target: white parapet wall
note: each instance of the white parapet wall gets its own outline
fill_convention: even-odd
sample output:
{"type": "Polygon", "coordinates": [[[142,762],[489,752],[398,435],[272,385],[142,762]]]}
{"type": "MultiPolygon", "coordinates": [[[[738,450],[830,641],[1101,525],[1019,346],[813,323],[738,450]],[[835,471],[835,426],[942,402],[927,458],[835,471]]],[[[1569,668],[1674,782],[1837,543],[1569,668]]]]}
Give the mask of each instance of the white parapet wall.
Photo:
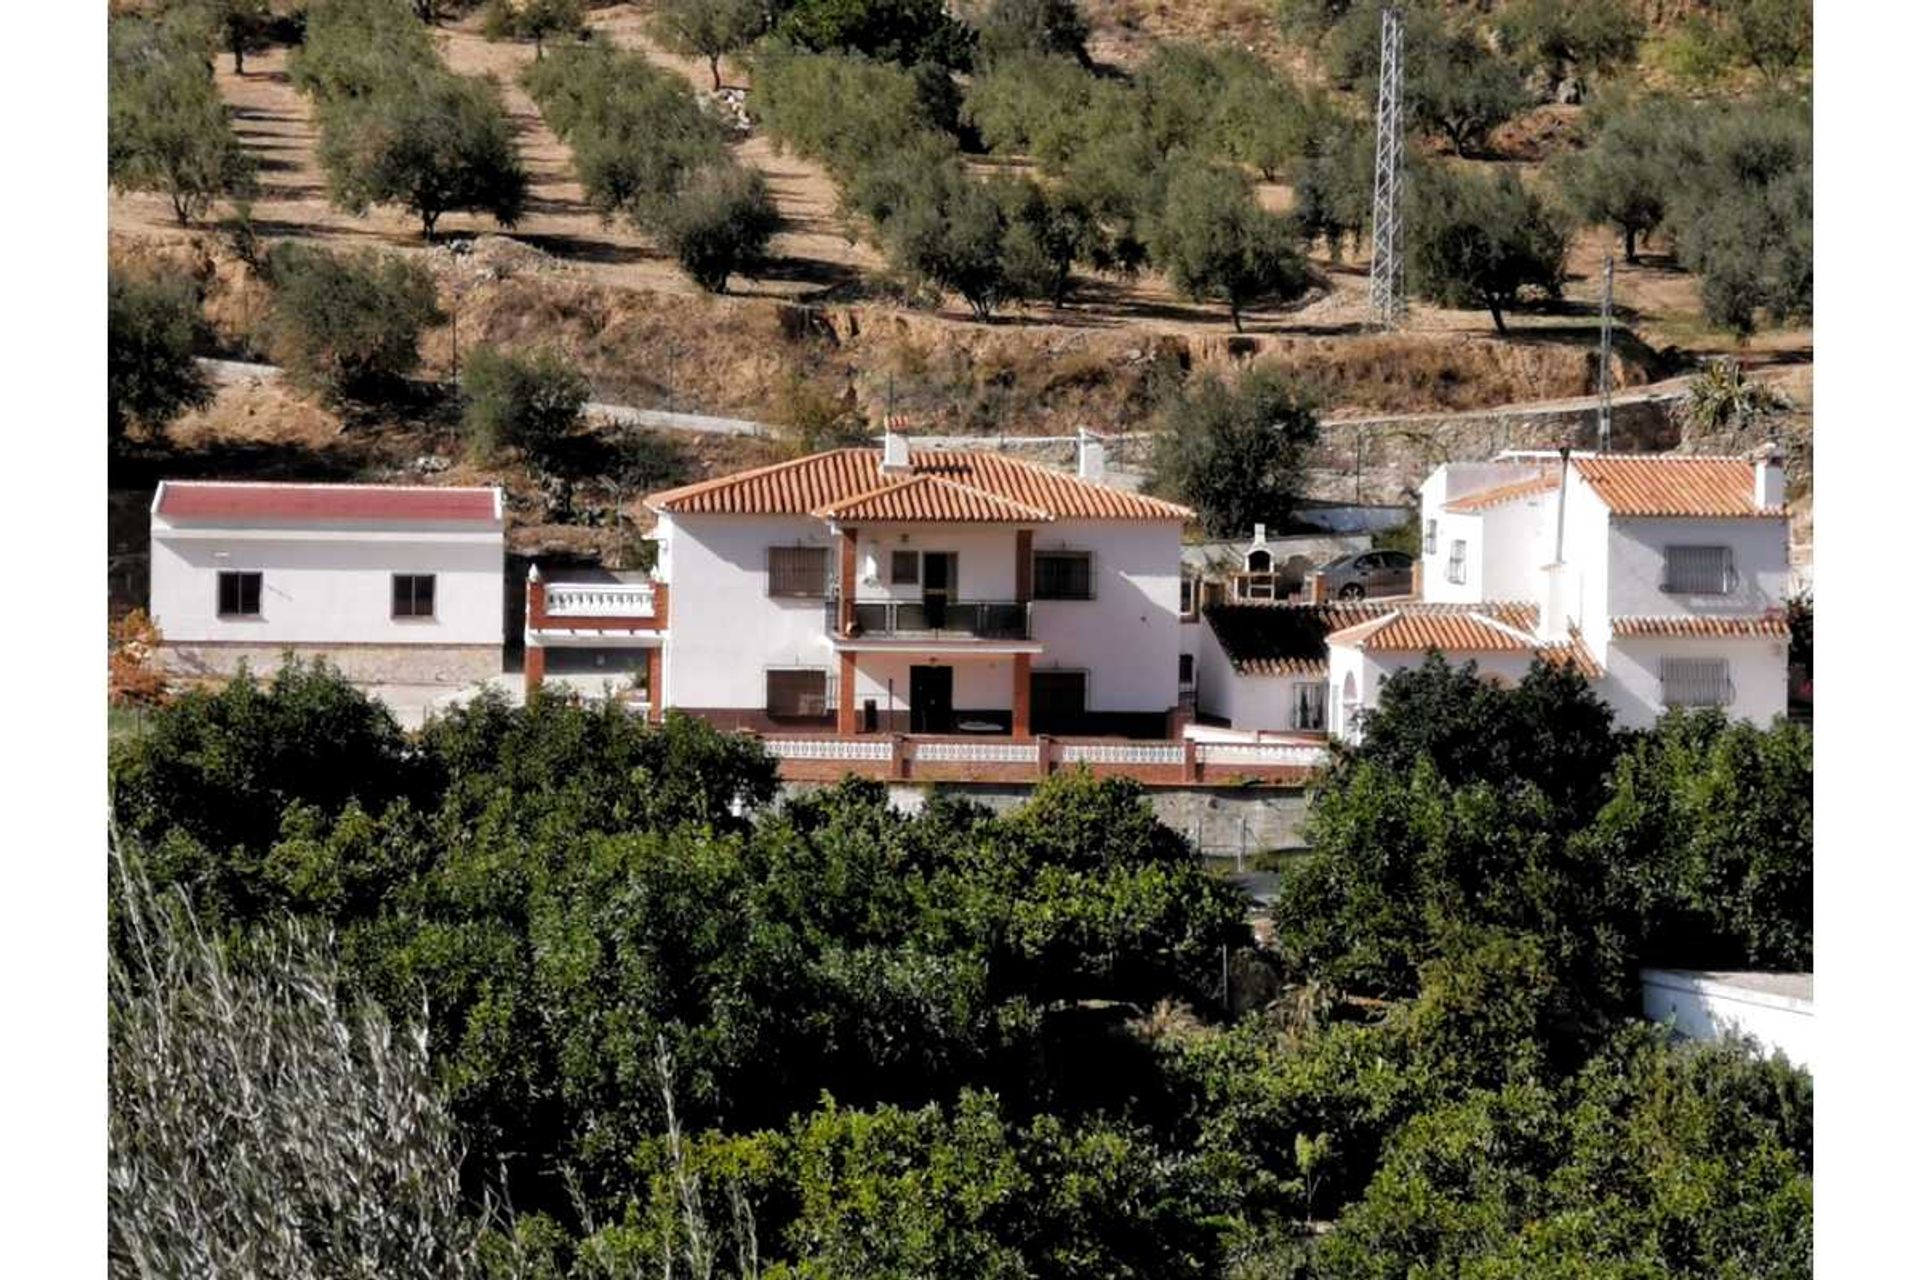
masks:
{"type": "Polygon", "coordinates": [[[1813,975],[1653,969],[1641,970],[1643,1014],[1654,1021],[1671,1022],[1676,1031],[1691,1038],[1709,1039],[1731,1034],[1749,1036],[1759,1042],[1763,1052],[1779,1052],[1797,1066],[1813,1071],[1815,1033],[1813,975]]]}

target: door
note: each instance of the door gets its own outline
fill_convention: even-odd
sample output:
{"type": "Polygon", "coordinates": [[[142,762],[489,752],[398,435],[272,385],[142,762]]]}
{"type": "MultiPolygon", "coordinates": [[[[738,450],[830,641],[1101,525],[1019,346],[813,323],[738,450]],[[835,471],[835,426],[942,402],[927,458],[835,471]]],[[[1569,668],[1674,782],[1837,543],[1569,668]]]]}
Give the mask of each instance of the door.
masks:
{"type": "Polygon", "coordinates": [[[922,596],[928,628],[935,630],[943,629],[947,623],[947,604],[957,593],[957,555],[953,553],[939,553],[931,552],[924,555],[922,561],[922,596]]]}
{"type": "Polygon", "coordinates": [[[927,666],[915,665],[910,668],[910,731],[916,733],[951,733],[953,728],[953,669],[949,666],[927,666]]]}
{"type": "Polygon", "coordinates": [[[1033,671],[1030,677],[1030,712],[1033,731],[1039,733],[1074,733],[1083,729],[1086,709],[1086,674],[1080,671],[1033,671]]]}

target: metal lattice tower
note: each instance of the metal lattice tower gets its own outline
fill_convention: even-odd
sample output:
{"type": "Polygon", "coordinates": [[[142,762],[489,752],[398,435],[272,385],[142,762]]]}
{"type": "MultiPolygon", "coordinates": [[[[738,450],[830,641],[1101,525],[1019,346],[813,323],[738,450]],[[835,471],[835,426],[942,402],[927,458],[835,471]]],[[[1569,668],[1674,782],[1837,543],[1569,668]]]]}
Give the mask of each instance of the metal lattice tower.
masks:
{"type": "Polygon", "coordinates": [[[1604,454],[1610,450],[1612,377],[1611,369],[1613,288],[1614,268],[1613,256],[1610,251],[1605,258],[1601,307],[1601,326],[1599,384],[1598,451],[1604,454]]]}
{"type": "Polygon", "coordinates": [[[1402,194],[1405,172],[1402,92],[1403,13],[1397,5],[1388,5],[1382,12],[1379,90],[1376,118],[1376,156],[1374,184],[1372,258],[1369,299],[1371,319],[1386,327],[1397,327],[1405,318],[1407,310],[1402,243],[1402,194]]]}

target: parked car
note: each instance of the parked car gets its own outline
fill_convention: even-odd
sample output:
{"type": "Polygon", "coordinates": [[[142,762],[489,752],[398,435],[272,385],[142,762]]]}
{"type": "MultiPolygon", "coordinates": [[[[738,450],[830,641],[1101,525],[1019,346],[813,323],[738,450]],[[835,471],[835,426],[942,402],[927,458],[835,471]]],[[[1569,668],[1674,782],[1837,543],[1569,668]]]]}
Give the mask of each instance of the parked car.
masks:
{"type": "Polygon", "coordinates": [[[1352,553],[1338,558],[1321,567],[1319,571],[1323,579],[1327,598],[1351,600],[1410,595],[1413,589],[1413,559],[1408,553],[1387,550],[1352,553]]]}

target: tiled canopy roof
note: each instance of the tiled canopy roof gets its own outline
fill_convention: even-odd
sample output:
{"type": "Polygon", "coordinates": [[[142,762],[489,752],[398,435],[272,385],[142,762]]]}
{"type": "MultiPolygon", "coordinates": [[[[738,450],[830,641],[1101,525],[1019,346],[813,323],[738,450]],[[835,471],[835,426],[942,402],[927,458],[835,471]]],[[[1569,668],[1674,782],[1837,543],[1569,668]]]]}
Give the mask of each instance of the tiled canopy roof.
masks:
{"type": "Polygon", "coordinates": [[[1192,513],[1185,507],[1000,455],[959,451],[911,451],[909,472],[891,476],[880,471],[881,449],[851,448],[830,451],[656,493],[647,502],[655,511],[682,514],[802,515],[834,510],[854,499],[878,500],[880,492],[893,492],[877,509],[890,513],[868,519],[945,521],[954,517],[941,513],[956,509],[956,488],[979,491],[980,511],[993,499],[1060,519],[1185,521],[1192,513]],[[925,476],[948,481],[948,485],[906,489],[898,482],[925,476]]]}
{"type": "Polygon", "coordinates": [[[1470,494],[1445,504],[1445,510],[1456,513],[1473,513],[1532,496],[1553,492],[1558,489],[1558,478],[1555,473],[1529,475],[1522,479],[1470,494]]]}
{"type": "Polygon", "coordinates": [[[1491,602],[1483,604],[1408,604],[1328,636],[1327,643],[1380,652],[1418,653],[1435,648],[1444,654],[1531,653],[1551,663],[1568,663],[1590,678],[1599,675],[1599,668],[1577,635],[1565,642],[1546,643],[1533,634],[1538,615],[1534,605],[1514,602],[1491,602]]]}
{"type": "Polygon", "coordinates": [[[1382,602],[1358,601],[1326,604],[1250,603],[1213,604],[1203,611],[1204,618],[1237,674],[1248,676],[1324,675],[1327,664],[1327,635],[1388,614],[1395,606],[1382,602]]]}
{"type": "Polygon", "coordinates": [[[1713,638],[1785,637],[1789,633],[1785,615],[1770,613],[1743,617],[1659,616],[1633,616],[1617,617],[1612,620],[1612,632],[1617,637],[1690,637],[1713,638]]]}
{"type": "Polygon", "coordinates": [[[1752,458],[1695,456],[1605,455],[1573,458],[1572,465],[1614,515],[1650,517],[1716,517],[1777,516],[1785,514],[1781,508],[1761,509],[1754,504],[1755,464],[1752,458]]]}
{"type": "Polygon", "coordinates": [[[931,520],[962,523],[1031,523],[1052,521],[1051,512],[1002,497],[994,493],[933,475],[921,474],[889,483],[868,492],[815,508],[812,514],[822,518],[843,521],[891,522],[931,520]]]}
{"type": "Polygon", "coordinates": [[[162,481],[152,511],[170,520],[189,521],[427,523],[497,523],[501,520],[497,489],[414,486],[239,483],[162,481]]]}

